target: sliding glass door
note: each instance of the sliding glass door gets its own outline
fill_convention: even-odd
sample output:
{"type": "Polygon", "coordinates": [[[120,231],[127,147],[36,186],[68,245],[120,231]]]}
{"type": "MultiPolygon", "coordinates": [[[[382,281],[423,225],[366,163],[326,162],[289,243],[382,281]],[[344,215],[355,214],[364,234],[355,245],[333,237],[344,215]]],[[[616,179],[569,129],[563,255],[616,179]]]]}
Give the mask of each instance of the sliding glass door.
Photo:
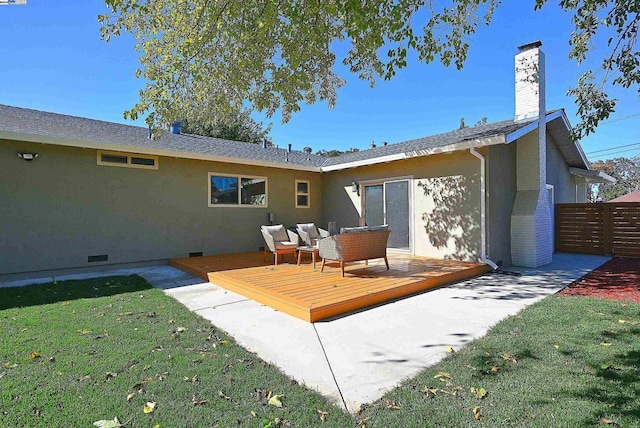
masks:
{"type": "Polygon", "coordinates": [[[408,179],[384,181],[379,183],[364,184],[364,201],[363,205],[364,215],[366,225],[371,226],[387,224],[391,231],[388,243],[388,248],[410,251],[410,188],[408,179]]]}

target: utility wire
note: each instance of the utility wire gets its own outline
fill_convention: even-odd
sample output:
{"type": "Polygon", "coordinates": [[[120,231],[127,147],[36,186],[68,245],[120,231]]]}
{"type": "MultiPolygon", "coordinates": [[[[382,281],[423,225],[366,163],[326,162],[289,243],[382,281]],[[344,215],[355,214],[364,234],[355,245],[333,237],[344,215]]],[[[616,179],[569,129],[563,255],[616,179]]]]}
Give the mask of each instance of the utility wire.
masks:
{"type": "Polygon", "coordinates": [[[632,151],[636,151],[638,148],[636,147],[634,148],[617,151],[610,153],[603,154],[602,156],[608,156],[616,154],[621,153],[632,151]]]}
{"type": "Polygon", "coordinates": [[[606,125],[612,123],[620,121],[625,120],[639,116],[640,116],[640,112],[635,114],[624,117],[612,120],[601,122],[598,126],[602,125],[606,125]]]}
{"type": "Polygon", "coordinates": [[[640,145],[640,141],[635,143],[628,144],[624,145],[616,146],[610,148],[593,151],[585,153],[586,155],[603,152],[614,150],[621,148],[635,146],[640,145]]]}

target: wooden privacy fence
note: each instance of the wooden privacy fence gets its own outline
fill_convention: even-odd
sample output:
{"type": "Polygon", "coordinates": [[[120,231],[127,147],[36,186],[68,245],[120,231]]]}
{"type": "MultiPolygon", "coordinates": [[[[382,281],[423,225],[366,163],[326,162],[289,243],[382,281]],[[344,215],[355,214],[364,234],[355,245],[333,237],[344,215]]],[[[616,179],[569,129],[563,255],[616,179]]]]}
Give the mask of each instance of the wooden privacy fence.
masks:
{"type": "Polygon", "coordinates": [[[555,233],[556,251],[561,252],[566,252],[640,257],[640,202],[627,202],[625,203],[581,203],[555,204],[555,233]]]}

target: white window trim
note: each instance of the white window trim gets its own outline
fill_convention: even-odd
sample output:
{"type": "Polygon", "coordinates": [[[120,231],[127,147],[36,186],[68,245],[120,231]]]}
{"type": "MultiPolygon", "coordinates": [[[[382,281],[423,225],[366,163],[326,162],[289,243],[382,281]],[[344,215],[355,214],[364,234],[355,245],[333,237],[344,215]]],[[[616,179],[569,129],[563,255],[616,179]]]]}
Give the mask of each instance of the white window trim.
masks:
{"type": "Polygon", "coordinates": [[[116,167],[135,168],[140,169],[159,170],[159,157],[154,155],[147,155],[132,153],[112,151],[97,150],[97,165],[116,167]],[[118,163],[106,162],[102,161],[102,155],[116,156],[127,157],[127,163],[118,163]],[[155,164],[153,166],[147,165],[132,164],[132,158],[153,159],[155,164]]]}
{"type": "Polygon", "coordinates": [[[208,175],[207,198],[208,207],[221,207],[226,208],[230,207],[237,208],[268,208],[268,178],[263,176],[258,176],[242,174],[233,174],[225,173],[209,172],[208,175]],[[236,178],[239,180],[243,178],[254,179],[265,179],[265,205],[258,205],[242,204],[240,203],[241,193],[239,188],[238,197],[238,204],[211,204],[211,176],[228,177],[236,178]]]}
{"type": "Polygon", "coordinates": [[[310,181],[308,180],[297,180],[296,178],[295,183],[295,208],[310,208],[311,204],[311,190],[310,181]],[[298,183],[306,183],[307,185],[307,191],[306,193],[302,193],[298,192],[298,183]],[[298,202],[298,198],[299,194],[301,196],[307,196],[307,205],[299,205],[298,202]]]}

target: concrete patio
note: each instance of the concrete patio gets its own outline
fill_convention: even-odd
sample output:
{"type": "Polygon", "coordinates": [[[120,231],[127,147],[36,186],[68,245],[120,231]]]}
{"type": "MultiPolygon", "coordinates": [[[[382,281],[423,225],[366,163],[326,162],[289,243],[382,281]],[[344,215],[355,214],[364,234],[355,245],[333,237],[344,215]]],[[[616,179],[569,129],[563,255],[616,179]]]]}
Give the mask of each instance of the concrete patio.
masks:
{"type": "MultiPolygon", "coordinates": [[[[363,404],[376,400],[399,383],[445,357],[448,345],[457,349],[485,334],[489,328],[504,318],[515,314],[523,308],[562,288],[607,261],[609,257],[555,253],[553,263],[538,269],[505,268],[513,274],[494,273],[468,280],[337,318],[314,323],[305,322],[168,266],[162,266],[75,275],[41,278],[38,282],[136,273],[201,316],[232,335],[238,343],[280,369],[295,380],[329,397],[349,411],[354,412],[363,404]]],[[[22,285],[38,281],[33,279],[17,282],[4,282],[0,286],[22,285]]]]}

